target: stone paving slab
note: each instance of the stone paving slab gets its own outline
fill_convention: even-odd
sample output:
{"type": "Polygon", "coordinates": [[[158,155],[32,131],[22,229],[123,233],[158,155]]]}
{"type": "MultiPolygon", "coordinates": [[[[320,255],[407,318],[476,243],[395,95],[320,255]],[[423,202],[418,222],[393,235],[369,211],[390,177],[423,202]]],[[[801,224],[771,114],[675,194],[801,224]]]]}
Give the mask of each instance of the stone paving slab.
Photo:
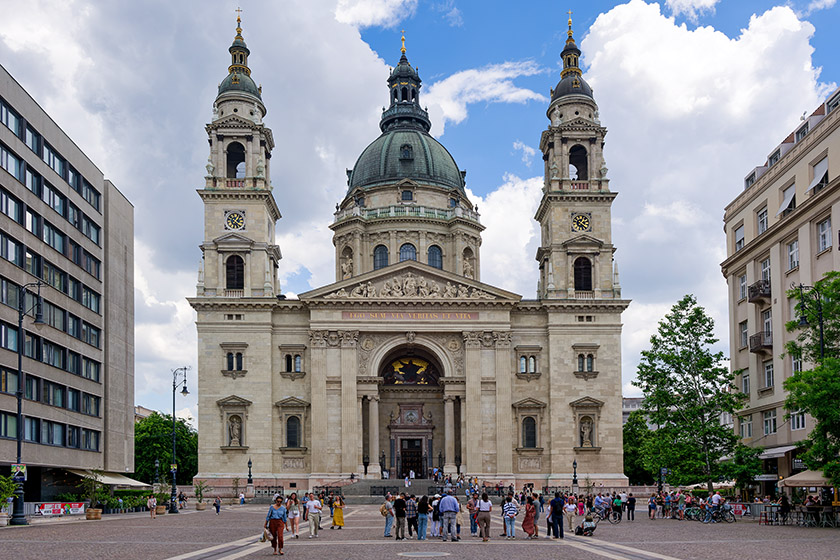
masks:
{"type": "MultiPolygon", "coordinates": [[[[286,532],[285,557],[303,560],[363,560],[427,558],[474,558],[484,560],[508,560],[512,558],[555,558],[633,560],[706,559],[717,556],[744,558],[811,560],[840,557],[840,529],[762,526],[752,523],[705,525],[697,522],[640,518],[633,522],[623,521],[619,525],[600,524],[593,538],[569,536],[561,541],[545,539],[545,522],[539,527],[542,539],[509,541],[498,536],[502,531],[501,518],[494,512],[491,542],[485,543],[469,536],[469,527],[462,527],[462,542],[441,542],[437,539],[397,541],[383,537],[384,521],[375,505],[347,507],[345,516],[346,526],[341,530],[330,530],[328,511],[322,522],[323,529],[317,539],[308,539],[308,524],[302,524],[300,539],[290,539],[286,532]]],[[[40,559],[57,556],[82,559],[149,560],[231,560],[271,557],[270,545],[257,542],[268,506],[225,506],[218,517],[212,509],[201,512],[189,510],[177,515],[162,515],[153,521],[147,513],[104,516],[102,521],[88,521],[78,518],[46,519],[27,527],[0,527],[0,559],[40,559]]],[[[521,536],[521,518],[517,524],[517,534],[521,536]]]]}

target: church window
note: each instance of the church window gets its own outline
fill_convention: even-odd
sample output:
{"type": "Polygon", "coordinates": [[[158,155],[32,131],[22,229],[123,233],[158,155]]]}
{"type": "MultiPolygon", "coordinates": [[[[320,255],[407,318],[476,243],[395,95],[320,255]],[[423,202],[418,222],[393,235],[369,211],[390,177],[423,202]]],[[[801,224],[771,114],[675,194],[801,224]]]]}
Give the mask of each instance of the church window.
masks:
{"type": "Polygon", "coordinates": [[[229,371],[233,371],[234,369],[234,353],[230,352],[227,353],[227,357],[226,370],[229,371]]]}
{"type": "Polygon", "coordinates": [[[240,290],[244,289],[244,261],[239,255],[231,255],[226,262],[226,288],[229,290],[240,290]]]}
{"type": "Polygon", "coordinates": [[[528,372],[531,373],[535,373],[536,371],[536,360],[534,356],[530,356],[528,360],[528,372]]]}
{"type": "Polygon", "coordinates": [[[458,206],[458,199],[456,198],[450,198],[449,205],[452,208],[457,208],[458,206]]]}
{"type": "Polygon", "coordinates": [[[522,422],[522,448],[537,448],[536,422],[535,418],[529,416],[524,418],[522,422]]]}
{"type": "MultiPolygon", "coordinates": [[[[412,146],[408,144],[405,144],[400,147],[400,160],[413,160],[413,150],[412,146]]],[[[411,192],[409,191],[403,191],[406,192],[411,192]]]]}
{"type": "Polygon", "coordinates": [[[412,89],[411,92],[411,99],[412,101],[416,101],[417,97],[417,93],[416,89],[412,89]]]}
{"type": "Polygon", "coordinates": [[[590,372],[594,371],[594,357],[592,354],[588,354],[586,358],[586,371],[590,372]]]}
{"type": "Polygon", "coordinates": [[[408,101],[408,89],[405,87],[404,86],[401,90],[401,96],[402,101],[408,101]]]}
{"type": "Polygon", "coordinates": [[[404,201],[412,201],[413,199],[413,195],[412,191],[408,190],[403,190],[401,194],[401,200],[404,201]]]}
{"type": "Polygon", "coordinates": [[[243,355],[241,352],[237,352],[235,356],[235,361],[236,371],[242,371],[243,369],[243,355]]]}
{"type": "Polygon", "coordinates": [[[520,373],[526,373],[526,364],[527,360],[525,356],[521,356],[519,362],[519,369],[520,373]]]}
{"type": "Polygon", "coordinates": [[[434,267],[442,270],[442,252],[441,248],[435,245],[431,245],[428,250],[428,265],[434,267]]]}
{"type": "Polygon", "coordinates": [[[293,361],[292,355],[288,354],[285,357],[285,371],[288,372],[293,372],[292,367],[293,361]]]}
{"type": "Polygon", "coordinates": [[[398,101],[398,93],[395,89],[393,93],[393,101],[396,102],[398,101]]]}
{"type": "Polygon", "coordinates": [[[569,171],[570,175],[569,176],[576,180],[588,180],[588,161],[587,152],[585,148],[579,144],[572,147],[569,152],[569,161],[570,167],[569,171]]]}
{"type": "Polygon", "coordinates": [[[578,357],[578,362],[577,371],[581,372],[584,371],[585,363],[585,357],[583,354],[579,354],[578,357]]]}
{"type": "Polygon", "coordinates": [[[301,447],[301,429],[300,418],[297,416],[289,416],[286,421],[286,447],[291,448],[297,448],[301,447]]]}
{"type": "Polygon", "coordinates": [[[574,287],[575,291],[592,291],[592,270],[590,260],[584,257],[579,257],[574,262],[574,287]]]}
{"type": "Polygon", "coordinates": [[[242,144],[238,142],[233,142],[227,146],[227,163],[226,174],[227,178],[245,178],[245,150],[242,144]]]}
{"type": "Polygon", "coordinates": [[[300,355],[295,355],[294,358],[294,372],[301,372],[302,366],[302,359],[300,355]]]}
{"type": "Polygon", "coordinates": [[[377,245],[374,250],[374,271],[388,266],[389,262],[389,256],[387,247],[383,245],[377,245]]]}
{"type": "Polygon", "coordinates": [[[400,246],[400,262],[408,260],[416,260],[416,249],[413,244],[407,243],[400,246]]]}

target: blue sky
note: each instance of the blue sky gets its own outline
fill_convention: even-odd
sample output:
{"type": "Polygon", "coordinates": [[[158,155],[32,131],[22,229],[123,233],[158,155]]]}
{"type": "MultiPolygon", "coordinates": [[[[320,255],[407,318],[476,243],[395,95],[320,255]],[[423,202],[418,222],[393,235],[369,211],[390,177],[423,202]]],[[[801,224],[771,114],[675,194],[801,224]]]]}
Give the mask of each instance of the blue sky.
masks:
{"type": "MultiPolygon", "coordinates": [[[[482,247],[482,280],[530,297],[535,296],[537,231],[533,218],[543,178],[537,147],[550,91],[557,82],[569,8],[584,67],[608,132],[605,151],[612,189],[620,192],[613,208],[613,231],[624,296],[634,300],[624,317],[623,382],[628,393],[639,355],[662,315],[685,293],[694,293],[717,321],[722,350],[728,351],[726,288],[718,266],[724,257],[723,208],[740,191],[743,178],[840,82],[837,0],[748,1],[742,0],[591,1],[339,0],[286,0],[282,2],[241,1],[243,24],[254,79],[260,84],[277,144],[272,161],[274,192],[283,215],[276,232],[284,255],[280,272],[284,290],[296,294],[333,281],[334,268],[329,224],[335,204],[345,194],[346,173],[364,147],[376,138],[388,70],[399,58],[400,30],[405,28],[408,56],[423,78],[422,102],[430,107],[434,133],[467,172],[467,184],[487,226],[482,247]]],[[[171,369],[196,362],[195,316],[184,298],[194,295],[203,217],[198,195],[208,154],[204,125],[210,118],[216,86],[226,76],[237,3],[219,0],[118,2],[32,0],[5,11],[0,30],[0,61],[134,203],[136,226],[136,403],[169,410],[171,369]]],[[[180,413],[195,416],[195,395],[179,401],[180,413]]]]}

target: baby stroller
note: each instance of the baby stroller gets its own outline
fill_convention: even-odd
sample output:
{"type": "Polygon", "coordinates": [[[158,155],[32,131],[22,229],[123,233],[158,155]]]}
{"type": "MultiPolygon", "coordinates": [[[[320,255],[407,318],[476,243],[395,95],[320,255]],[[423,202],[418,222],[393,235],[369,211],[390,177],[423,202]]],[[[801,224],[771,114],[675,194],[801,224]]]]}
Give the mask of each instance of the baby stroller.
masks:
{"type": "Polygon", "coordinates": [[[593,536],[595,530],[597,526],[597,522],[594,521],[592,515],[587,515],[584,520],[580,525],[576,527],[574,531],[575,535],[586,536],[593,536]]]}

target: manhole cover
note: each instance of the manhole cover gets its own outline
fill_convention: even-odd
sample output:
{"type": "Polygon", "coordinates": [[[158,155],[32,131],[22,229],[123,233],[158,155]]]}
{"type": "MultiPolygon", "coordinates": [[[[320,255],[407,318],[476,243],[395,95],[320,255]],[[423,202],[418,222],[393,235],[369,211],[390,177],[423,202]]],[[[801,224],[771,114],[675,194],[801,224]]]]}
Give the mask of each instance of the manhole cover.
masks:
{"type": "Polygon", "coordinates": [[[406,552],[397,554],[400,556],[412,558],[429,558],[442,557],[449,556],[449,553],[441,552],[406,552]]]}

